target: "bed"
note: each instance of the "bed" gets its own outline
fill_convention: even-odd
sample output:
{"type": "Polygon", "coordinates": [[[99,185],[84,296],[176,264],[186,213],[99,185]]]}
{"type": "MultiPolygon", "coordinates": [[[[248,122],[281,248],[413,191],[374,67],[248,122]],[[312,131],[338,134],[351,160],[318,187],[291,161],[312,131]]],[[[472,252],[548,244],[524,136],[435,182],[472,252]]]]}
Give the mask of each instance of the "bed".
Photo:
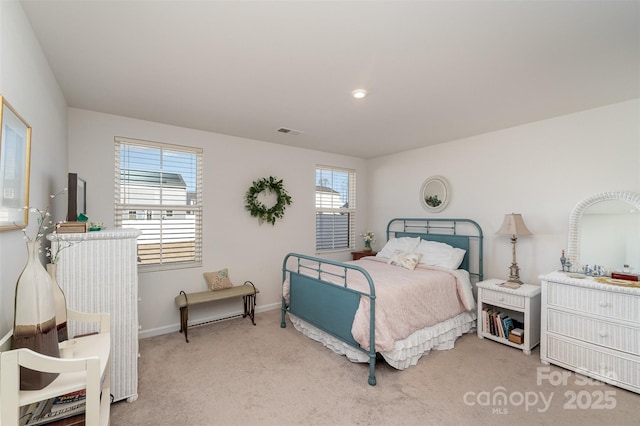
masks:
{"type": "Polygon", "coordinates": [[[296,329],[352,361],[369,363],[368,384],[376,385],[375,369],[376,357],[379,353],[389,365],[398,369],[404,369],[416,364],[420,357],[433,349],[444,350],[452,348],[455,341],[461,335],[475,330],[476,314],[473,283],[483,279],[482,231],[479,225],[471,219],[415,218],[395,218],[388,223],[386,231],[387,243],[377,255],[350,262],[340,262],[294,253],[286,255],[283,262],[283,290],[281,327],[286,328],[286,313],[296,329]],[[440,256],[442,247],[446,247],[445,261],[440,256]],[[458,258],[451,263],[451,256],[458,258]]]}

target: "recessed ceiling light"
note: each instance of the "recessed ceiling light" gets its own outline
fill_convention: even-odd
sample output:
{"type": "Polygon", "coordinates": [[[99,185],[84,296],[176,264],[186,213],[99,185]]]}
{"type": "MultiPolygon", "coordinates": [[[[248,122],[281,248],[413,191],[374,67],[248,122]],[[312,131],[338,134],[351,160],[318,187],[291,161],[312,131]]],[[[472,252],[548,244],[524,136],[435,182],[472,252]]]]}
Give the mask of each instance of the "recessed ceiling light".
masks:
{"type": "Polygon", "coordinates": [[[367,91],[363,89],[357,89],[352,92],[352,96],[357,99],[361,99],[367,96],[367,91]]]}

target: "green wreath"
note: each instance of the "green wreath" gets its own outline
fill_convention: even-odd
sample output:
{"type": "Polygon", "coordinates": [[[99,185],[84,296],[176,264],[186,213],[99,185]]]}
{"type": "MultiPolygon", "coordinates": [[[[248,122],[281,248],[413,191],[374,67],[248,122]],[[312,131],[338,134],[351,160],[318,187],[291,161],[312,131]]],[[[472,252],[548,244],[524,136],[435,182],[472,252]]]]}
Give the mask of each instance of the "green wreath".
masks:
{"type": "Polygon", "coordinates": [[[268,179],[264,178],[253,182],[252,186],[248,190],[246,194],[246,210],[250,212],[251,216],[258,217],[260,224],[265,221],[274,225],[276,220],[283,217],[286,206],[291,204],[291,198],[287,193],[283,186],[283,180],[278,180],[271,175],[268,179]],[[265,191],[271,192],[276,195],[277,201],[275,205],[268,209],[263,203],[258,200],[258,195],[265,191]]]}

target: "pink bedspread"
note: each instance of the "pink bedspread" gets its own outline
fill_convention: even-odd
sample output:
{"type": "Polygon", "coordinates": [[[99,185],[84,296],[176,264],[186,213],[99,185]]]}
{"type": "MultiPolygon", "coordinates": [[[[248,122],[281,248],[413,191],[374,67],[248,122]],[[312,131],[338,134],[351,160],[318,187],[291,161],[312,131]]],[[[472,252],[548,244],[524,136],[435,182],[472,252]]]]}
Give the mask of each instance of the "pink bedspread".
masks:
{"type": "MultiPolygon", "coordinates": [[[[420,265],[413,271],[398,266],[388,265],[384,259],[373,257],[366,257],[354,262],[348,262],[367,270],[374,282],[376,295],[375,326],[377,352],[391,351],[396,340],[404,339],[417,330],[428,327],[453,317],[464,311],[473,310],[475,305],[468,276],[465,271],[452,271],[420,265]]],[[[370,299],[361,296],[360,306],[355,316],[351,331],[354,338],[364,349],[369,350],[370,299]]],[[[349,287],[369,294],[369,285],[362,274],[349,272],[349,287]]],[[[322,278],[327,281],[337,282],[330,274],[323,274],[322,278]]],[[[332,269],[333,265],[325,265],[325,269],[332,269]]]]}

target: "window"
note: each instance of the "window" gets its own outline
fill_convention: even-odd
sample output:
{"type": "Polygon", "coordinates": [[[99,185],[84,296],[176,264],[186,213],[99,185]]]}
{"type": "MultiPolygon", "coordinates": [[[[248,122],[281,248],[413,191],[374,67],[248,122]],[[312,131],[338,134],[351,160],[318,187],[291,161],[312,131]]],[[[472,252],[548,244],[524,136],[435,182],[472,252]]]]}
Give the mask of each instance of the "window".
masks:
{"type": "Polygon", "coordinates": [[[356,180],[356,171],[322,166],[316,166],[316,186],[315,190],[316,208],[316,251],[354,248],[355,244],[356,180]]]}
{"type": "Polygon", "coordinates": [[[142,235],[137,239],[138,255],[138,264],[153,269],[171,269],[201,265],[202,247],[202,149],[179,146],[117,137],[115,141],[115,223],[117,227],[141,229],[142,235]]]}

